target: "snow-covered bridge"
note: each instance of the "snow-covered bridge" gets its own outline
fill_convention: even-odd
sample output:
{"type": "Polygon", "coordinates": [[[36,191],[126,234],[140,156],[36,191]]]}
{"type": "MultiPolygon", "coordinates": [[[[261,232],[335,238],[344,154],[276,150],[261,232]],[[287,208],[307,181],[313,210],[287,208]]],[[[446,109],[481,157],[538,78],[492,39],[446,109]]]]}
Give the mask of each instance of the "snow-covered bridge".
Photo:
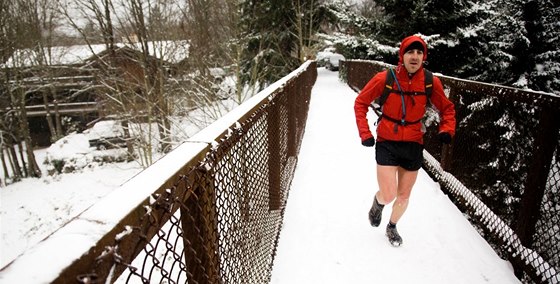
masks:
{"type": "MultiPolygon", "coordinates": [[[[364,283],[390,281],[398,283],[520,283],[514,272],[514,266],[532,282],[560,283],[557,259],[525,246],[511,227],[426,152],[426,165],[415,186],[408,211],[398,225],[405,242],[399,249],[388,246],[382,229],[369,227],[366,215],[376,188],[374,150],[360,146],[353,115],[353,103],[356,93],[338,78],[338,73],[328,71],[308,62],[195,136],[149,168],[128,182],[0,271],[0,280],[6,283],[91,282],[168,283],[364,283]],[[511,263],[497,256],[502,248],[510,251],[511,263]],[[492,246],[481,235],[496,241],[492,246]],[[466,213],[459,210],[451,200],[455,200],[466,213]],[[467,218],[478,226],[476,230],[467,218]]],[[[547,176],[548,184],[558,183],[558,160],[552,160],[547,176]]],[[[553,202],[546,198],[553,185],[547,187],[542,203],[547,206],[553,202]]],[[[552,238],[559,236],[558,229],[546,227],[552,238]]],[[[517,197],[506,197],[512,205],[517,197]]],[[[465,155],[455,154],[462,162],[465,155]]],[[[346,71],[350,78],[352,70],[347,67],[346,71]]],[[[557,214],[559,209],[546,207],[557,214]]],[[[553,243],[548,252],[555,253],[553,243]]]]}

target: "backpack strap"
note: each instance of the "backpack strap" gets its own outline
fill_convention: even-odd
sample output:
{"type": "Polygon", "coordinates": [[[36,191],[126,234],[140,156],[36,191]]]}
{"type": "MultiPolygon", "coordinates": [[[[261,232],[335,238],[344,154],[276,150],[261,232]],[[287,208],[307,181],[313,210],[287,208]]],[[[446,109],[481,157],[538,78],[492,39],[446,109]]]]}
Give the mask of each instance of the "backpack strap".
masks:
{"type": "MultiPolygon", "coordinates": [[[[429,99],[432,93],[433,87],[433,74],[430,70],[424,69],[425,77],[425,81],[424,83],[425,87],[425,91],[422,93],[417,92],[403,91],[393,90],[392,87],[389,87],[388,92],[398,93],[402,93],[406,95],[414,96],[421,95],[426,95],[429,99]]],[[[383,100],[383,104],[386,101],[387,97],[383,100]]],[[[393,78],[387,78],[387,82],[388,81],[393,78]]],[[[394,80],[391,80],[391,86],[393,81],[394,80]]],[[[387,85],[384,91],[384,93],[387,88],[387,85]]]]}
{"type": "Polygon", "coordinates": [[[394,92],[393,88],[393,84],[395,79],[391,74],[393,74],[394,73],[390,71],[394,68],[389,68],[388,70],[387,68],[387,73],[385,82],[383,90],[381,96],[377,99],[370,105],[377,115],[381,118],[383,104],[385,103],[388,97],[391,92],[394,92]]]}
{"type": "Polygon", "coordinates": [[[394,76],[394,72],[392,68],[391,68],[387,70],[387,72],[386,79],[384,88],[382,94],[379,99],[379,104],[380,108],[386,101],[389,95],[393,90],[393,84],[395,80],[394,76]]]}
{"type": "Polygon", "coordinates": [[[433,73],[430,71],[426,69],[424,69],[425,77],[425,93],[428,99],[429,100],[431,96],[433,88],[433,73]]]}

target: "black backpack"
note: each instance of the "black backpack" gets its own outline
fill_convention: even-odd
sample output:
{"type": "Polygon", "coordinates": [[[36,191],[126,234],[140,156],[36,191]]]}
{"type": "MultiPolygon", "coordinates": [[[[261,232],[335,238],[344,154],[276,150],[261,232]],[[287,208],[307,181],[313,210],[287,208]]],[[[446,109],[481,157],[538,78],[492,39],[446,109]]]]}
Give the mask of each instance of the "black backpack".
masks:
{"type": "MultiPolygon", "coordinates": [[[[384,118],[397,123],[403,125],[411,124],[420,122],[422,119],[416,121],[410,122],[403,119],[399,120],[383,115],[382,108],[388,97],[391,92],[396,93],[403,95],[412,95],[407,92],[403,92],[400,88],[397,80],[398,90],[393,90],[393,84],[396,80],[396,76],[392,67],[387,70],[387,77],[386,75],[385,85],[381,96],[372,102],[371,107],[379,117],[377,122],[384,118]]],[[[425,88],[424,92],[415,92],[414,96],[415,95],[426,95],[428,103],[432,93],[433,85],[433,73],[426,69],[424,69],[425,77],[425,88]]]]}

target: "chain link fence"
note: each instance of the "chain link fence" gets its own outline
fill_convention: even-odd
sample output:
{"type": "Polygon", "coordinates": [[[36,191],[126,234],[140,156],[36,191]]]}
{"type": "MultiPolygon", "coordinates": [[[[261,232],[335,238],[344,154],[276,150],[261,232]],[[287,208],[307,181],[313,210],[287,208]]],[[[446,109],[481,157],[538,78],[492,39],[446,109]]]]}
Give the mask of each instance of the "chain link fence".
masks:
{"type": "MultiPolygon", "coordinates": [[[[428,129],[425,139],[425,159],[424,168],[442,187],[459,208],[464,211],[471,222],[501,257],[512,262],[519,279],[525,283],[560,283],[560,95],[528,91],[454,78],[436,74],[441,79],[446,93],[455,104],[457,116],[457,126],[456,135],[449,146],[442,146],[436,138],[438,117],[436,112],[429,110],[425,122],[428,129]]],[[[341,77],[355,90],[359,91],[374,74],[388,67],[384,62],[350,60],[342,63],[341,77]]]]}
{"type": "Polygon", "coordinates": [[[75,239],[81,242],[67,241],[69,251],[64,255],[78,255],[75,259],[61,259],[43,264],[40,270],[34,270],[28,275],[9,275],[10,271],[25,270],[38,254],[23,257],[5,270],[0,278],[7,279],[13,276],[22,281],[65,283],[270,283],[273,263],[283,222],[284,211],[306,123],[311,92],[317,76],[316,62],[308,61],[296,70],[257,95],[190,139],[184,144],[125,184],[124,189],[95,205],[62,229],[47,239],[38,251],[53,257],[52,251],[60,249],[62,239],[75,239]],[[158,166],[164,168],[166,176],[163,183],[156,181],[159,187],[151,187],[151,180],[158,178],[152,174],[158,166]],[[128,205],[127,199],[139,199],[123,193],[137,190],[151,193],[138,197],[145,201],[128,205]],[[114,216],[115,208],[108,208],[107,204],[126,208],[123,216],[114,216]],[[77,246],[83,251],[72,252],[77,246]],[[61,265],[65,261],[70,264],[61,265]]]}
{"type": "Polygon", "coordinates": [[[163,218],[155,218],[150,227],[142,231],[156,230],[155,235],[150,239],[143,239],[149,235],[139,230],[145,245],[138,257],[129,265],[113,255],[104,261],[126,268],[116,283],[266,283],[270,281],[272,267],[288,194],[306,121],[311,91],[316,78],[316,65],[311,63],[309,68],[269,96],[264,103],[231,128],[205,156],[199,164],[191,168],[174,183],[163,195],[157,196],[156,201],[149,210],[164,210],[163,218]]]}

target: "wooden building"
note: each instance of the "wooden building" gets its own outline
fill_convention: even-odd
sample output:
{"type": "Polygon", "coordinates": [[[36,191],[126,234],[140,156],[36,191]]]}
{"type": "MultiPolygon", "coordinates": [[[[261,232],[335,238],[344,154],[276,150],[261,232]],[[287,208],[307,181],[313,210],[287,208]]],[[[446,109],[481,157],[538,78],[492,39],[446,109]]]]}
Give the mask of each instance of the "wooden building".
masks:
{"type": "Polygon", "coordinates": [[[173,76],[173,63],[185,61],[188,46],[185,41],[178,42],[150,42],[144,45],[137,44],[119,44],[111,50],[104,45],[60,46],[36,50],[19,50],[6,62],[0,65],[0,72],[5,83],[0,89],[1,111],[4,115],[21,111],[20,105],[24,105],[31,135],[34,146],[44,147],[51,145],[53,128],[65,133],[84,130],[92,122],[115,114],[120,111],[111,98],[121,95],[142,92],[142,87],[148,84],[163,84],[164,79],[173,76]],[[16,94],[15,98],[25,93],[24,103],[15,106],[10,94],[16,94]]]}

